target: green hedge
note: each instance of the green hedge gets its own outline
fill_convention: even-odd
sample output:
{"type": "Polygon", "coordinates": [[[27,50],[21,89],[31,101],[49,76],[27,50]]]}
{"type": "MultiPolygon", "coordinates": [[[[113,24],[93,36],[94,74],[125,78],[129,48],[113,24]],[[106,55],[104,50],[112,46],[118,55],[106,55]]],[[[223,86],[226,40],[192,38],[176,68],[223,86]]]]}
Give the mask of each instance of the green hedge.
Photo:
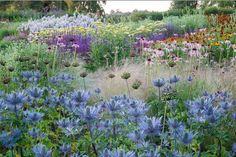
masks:
{"type": "Polygon", "coordinates": [[[0,40],[4,38],[6,36],[13,35],[17,34],[17,31],[16,30],[6,29],[0,29],[0,40]]]}
{"type": "Polygon", "coordinates": [[[136,11],[138,12],[133,12],[130,16],[131,21],[135,22],[147,19],[156,20],[154,21],[161,20],[163,19],[163,17],[162,13],[158,12],[154,12],[153,10],[153,12],[143,11],[136,11]]]}
{"type": "Polygon", "coordinates": [[[213,7],[209,7],[205,9],[205,13],[206,15],[215,14],[231,14],[235,13],[235,9],[231,8],[225,8],[213,7]]]}
{"type": "Polygon", "coordinates": [[[30,18],[34,19],[42,17],[42,13],[34,11],[35,10],[21,10],[19,11],[10,12],[8,11],[0,11],[0,20],[18,21],[30,19],[30,18]]]}

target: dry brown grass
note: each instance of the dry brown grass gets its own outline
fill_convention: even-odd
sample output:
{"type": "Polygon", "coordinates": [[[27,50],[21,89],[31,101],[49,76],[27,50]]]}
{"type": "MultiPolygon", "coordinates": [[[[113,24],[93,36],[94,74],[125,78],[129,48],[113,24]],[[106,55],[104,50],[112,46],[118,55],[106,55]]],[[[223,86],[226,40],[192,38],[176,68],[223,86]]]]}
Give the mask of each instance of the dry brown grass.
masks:
{"type": "Polygon", "coordinates": [[[148,70],[147,66],[143,63],[144,64],[131,64],[127,62],[122,66],[108,70],[103,70],[101,69],[89,75],[87,79],[87,85],[91,91],[99,87],[102,91],[101,95],[105,98],[108,98],[114,95],[118,95],[127,94],[127,89],[126,85],[125,80],[121,79],[121,75],[125,72],[131,73],[131,77],[128,80],[131,91],[131,96],[142,99],[146,98],[149,92],[149,90],[153,90],[152,84],[152,80],[159,78],[167,78],[174,75],[180,76],[182,80],[187,78],[190,75],[194,76],[194,80],[198,80],[201,82],[205,82],[206,86],[205,85],[205,90],[210,91],[224,90],[228,90],[232,92],[234,97],[236,97],[236,68],[234,67],[221,69],[217,68],[208,67],[204,66],[197,70],[192,70],[188,63],[182,63],[173,68],[171,68],[166,65],[162,65],[156,66],[152,66],[150,69],[150,76],[148,80],[148,70]],[[131,86],[135,79],[139,79],[142,83],[141,87],[137,90],[133,90],[131,86]],[[114,74],[115,76],[112,80],[107,76],[110,74],[114,74]]]}

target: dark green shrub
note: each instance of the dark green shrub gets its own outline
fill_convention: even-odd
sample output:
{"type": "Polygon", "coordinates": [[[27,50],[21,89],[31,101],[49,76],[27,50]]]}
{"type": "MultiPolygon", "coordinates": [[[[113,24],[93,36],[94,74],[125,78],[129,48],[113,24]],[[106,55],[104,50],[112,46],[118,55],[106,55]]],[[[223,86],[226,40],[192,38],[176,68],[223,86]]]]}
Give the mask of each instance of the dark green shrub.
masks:
{"type": "Polygon", "coordinates": [[[218,8],[216,7],[210,7],[205,9],[205,14],[207,15],[214,14],[218,14],[219,12],[218,8]]]}
{"type": "Polygon", "coordinates": [[[158,12],[150,12],[149,15],[150,19],[155,21],[159,20],[159,21],[163,19],[163,17],[162,13],[158,12]]]}
{"type": "Polygon", "coordinates": [[[213,7],[209,7],[205,9],[205,13],[206,15],[215,14],[232,14],[236,11],[234,9],[230,8],[225,8],[213,7]]]}
{"type": "Polygon", "coordinates": [[[6,36],[13,35],[17,33],[17,31],[15,30],[2,29],[2,31],[0,28],[0,40],[4,38],[6,36]]]}
{"type": "Polygon", "coordinates": [[[177,9],[172,9],[170,10],[169,10],[165,12],[164,11],[164,16],[183,16],[184,14],[183,10],[177,9]]]}
{"type": "Polygon", "coordinates": [[[219,8],[219,14],[231,14],[235,13],[235,9],[229,8],[219,8]]]}
{"type": "Polygon", "coordinates": [[[10,41],[2,40],[0,40],[0,50],[7,48],[11,43],[10,41]]]}
{"type": "Polygon", "coordinates": [[[136,11],[138,12],[133,12],[131,15],[131,19],[133,22],[137,22],[148,18],[149,16],[149,12],[145,11],[136,11]]]}

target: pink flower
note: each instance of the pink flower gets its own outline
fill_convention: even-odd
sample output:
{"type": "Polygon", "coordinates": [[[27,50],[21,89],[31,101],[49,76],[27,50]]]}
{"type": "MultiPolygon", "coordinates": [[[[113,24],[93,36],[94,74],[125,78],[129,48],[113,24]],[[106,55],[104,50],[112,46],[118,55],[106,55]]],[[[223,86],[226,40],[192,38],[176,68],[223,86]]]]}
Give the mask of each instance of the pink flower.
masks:
{"type": "Polygon", "coordinates": [[[164,56],[164,52],[162,48],[158,48],[160,49],[155,49],[154,52],[156,54],[156,58],[157,56],[158,58],[164,56]]]}
{"type": "Polygon", "coordinates": [[[150,58],[148,58],[145,63],[145,65],[153,65],[154,64],[152,59],[150,58]]]}

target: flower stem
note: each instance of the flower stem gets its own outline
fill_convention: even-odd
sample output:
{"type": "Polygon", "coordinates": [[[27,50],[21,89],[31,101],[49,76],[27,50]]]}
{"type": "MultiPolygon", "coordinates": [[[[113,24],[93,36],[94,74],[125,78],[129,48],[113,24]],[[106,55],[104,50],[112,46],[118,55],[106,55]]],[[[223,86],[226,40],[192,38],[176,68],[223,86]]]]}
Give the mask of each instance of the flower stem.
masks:
{"type": "MultiPolygon", "coordinates": [[[[165,124],[167,111],[167,105],[165,103],[164,114],[163,125],[162,134],[164,134],[165,130],[165,124]]],[[[162,147],[163,140],[162,138],[161,141],[161,145],[162,147]]]]}
{"type": "Polygon", "coordinates": [[[126,80],[126,84],[128,92],[129,97],[130,95],[130,91],[127,79],[126,80]]]}

